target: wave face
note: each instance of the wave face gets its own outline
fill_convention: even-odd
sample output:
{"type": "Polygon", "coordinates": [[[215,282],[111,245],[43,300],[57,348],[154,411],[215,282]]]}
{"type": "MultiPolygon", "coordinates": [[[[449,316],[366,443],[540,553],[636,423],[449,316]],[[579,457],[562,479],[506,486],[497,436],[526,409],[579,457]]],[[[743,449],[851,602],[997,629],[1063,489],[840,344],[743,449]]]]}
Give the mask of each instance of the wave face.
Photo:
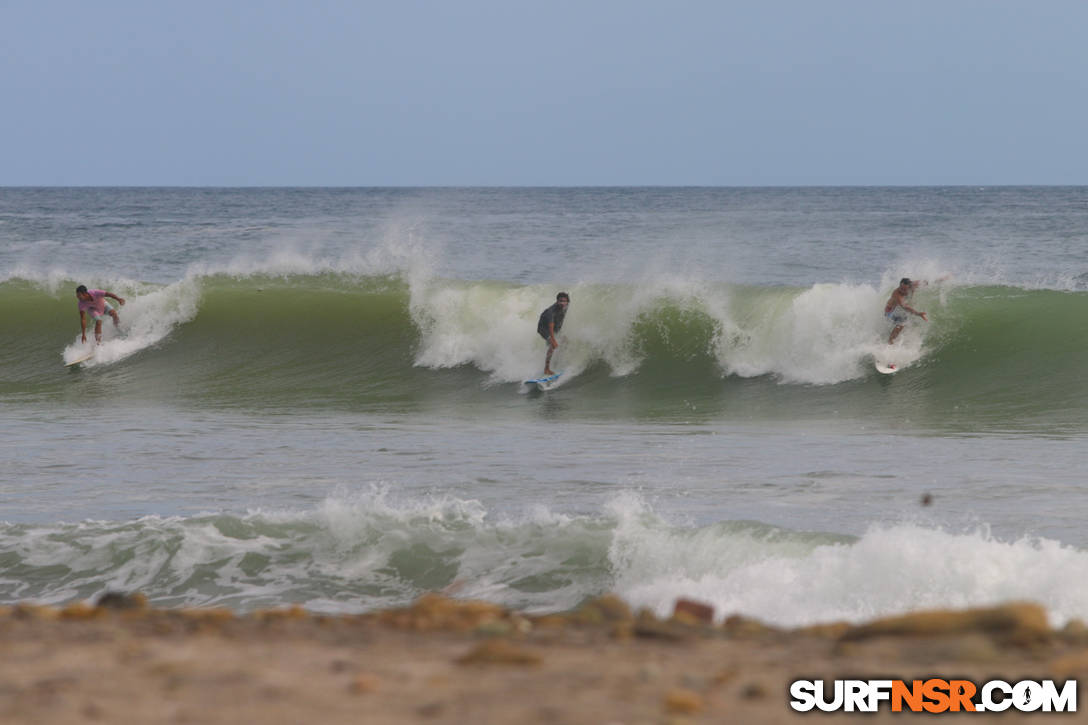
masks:
{"type": "MultiPolygon", "coordinates": [[[[974,429],[1083,427],[1088,417],[1088,389],[1081,384],[1088,359],[1088,292],[985,285],[941,285],[919,291],[913,304],[928,311],[931,321],[910,324],[893,350],[884,343],[890,327],[881,314],[885,293],[868,284],[817,284],[809,287],[753,286],[665,279],[639,285],[588,283],[569,287],[572,300],[557,361],[566,374],[563,388],[573,411],[589,416],[827,417],[874,418],[974,429]],[[873,358],[894,359],[905,369],[889,379],[874,372],[873,358]]],[[[507,404],[512,385],[541,369],[544,347],[535,330],[536,317],[555,295],[551,287],[488,281],[419,280],[404,274],[354,275],[324,271],[315,274],[191,275],[171,285],[123,282],[114,289],[127,298],[120,331],[105,323],[105,341],[94,359],[74,369],[61,365],[82,353],[75,302],[64,293],[75,283],[13,279],[0,283],[0,295],[14,338],[0,348],[3,395],[71,398],[74,380],[83,393],[129,400],[164,400],[249,409],[330,407],[363,410],[507,404]]]]}
{"type": "Polygon", "coordinates": [[[666,616],[677,596],[713,603],[719,613],[740,613],[786,627],[838,620],[856,621],[923,608],[980,606],[1010,600],[1034,600],[1045,605],[1056,625],[1088,612],[1088,553],[1047,539],[1000,540],[985,529],[955,531],[914,523],[874,525],[860,536],[795,531],[750,521],[726,521],[700,526],[670,524],[633,493],[616,496],[595,515],[558,514],[541,505],[526,513],[495,516],[478,502],[449,497],[400,501],[382,490],[350,498],[331,498],[312,511],[139,518],[131,521],[0,525],[0,600],[57,603],[92,597],[105,590],[142,591],[158,606],[230,606],[244,611],[296,602],[316,611],[357,612],[403,605],[426,591],[445,591],[529,611],[546,612],[573,608],[586,599],[614,590],[636,607],[649,607],[666,616]]]}

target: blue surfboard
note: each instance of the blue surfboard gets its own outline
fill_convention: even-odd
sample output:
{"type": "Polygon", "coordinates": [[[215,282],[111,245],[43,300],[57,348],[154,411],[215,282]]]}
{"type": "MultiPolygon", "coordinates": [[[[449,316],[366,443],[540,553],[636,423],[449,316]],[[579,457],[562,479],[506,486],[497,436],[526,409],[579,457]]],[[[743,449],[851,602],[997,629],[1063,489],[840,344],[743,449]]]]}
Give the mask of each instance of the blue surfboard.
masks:
{"type": "Polygon", "coordinates": [[[561,372],[550,375],[523,381],[525,385],[535,386],[539,389],[546,390],[553,386],[562,373],[561,372]]]}

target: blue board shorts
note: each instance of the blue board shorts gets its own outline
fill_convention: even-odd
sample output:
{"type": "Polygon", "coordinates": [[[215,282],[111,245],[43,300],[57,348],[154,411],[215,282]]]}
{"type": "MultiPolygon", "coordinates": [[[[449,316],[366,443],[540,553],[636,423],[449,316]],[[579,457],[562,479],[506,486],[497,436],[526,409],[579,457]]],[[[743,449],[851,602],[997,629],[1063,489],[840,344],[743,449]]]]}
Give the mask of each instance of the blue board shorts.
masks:
{"type": "Polygon", "coordinates": [[[897,306],[885,314],[885,317],[897,325],[901,325],[905,324],[908,318],[905,310],[901,306],[897,306]]]}

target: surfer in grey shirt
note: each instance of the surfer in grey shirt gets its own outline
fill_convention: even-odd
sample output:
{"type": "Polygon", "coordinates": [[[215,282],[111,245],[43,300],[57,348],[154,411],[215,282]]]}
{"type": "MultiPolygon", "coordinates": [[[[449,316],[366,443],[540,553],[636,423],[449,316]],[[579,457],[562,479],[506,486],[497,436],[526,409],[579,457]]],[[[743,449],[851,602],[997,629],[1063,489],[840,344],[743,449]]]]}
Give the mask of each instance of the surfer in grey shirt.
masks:
{"type": "Polygon", "coordinates": [[[544,339],[548,346],[545,361],[544,376],[556,374],[550,369],[550,363],[554,350],[559,346],[555,336],[561,329],[570,300],[569,295],[565,292],[558,292],[556,299],[556,303],[544,310],[539,318],[537,332],[544,339]]]}

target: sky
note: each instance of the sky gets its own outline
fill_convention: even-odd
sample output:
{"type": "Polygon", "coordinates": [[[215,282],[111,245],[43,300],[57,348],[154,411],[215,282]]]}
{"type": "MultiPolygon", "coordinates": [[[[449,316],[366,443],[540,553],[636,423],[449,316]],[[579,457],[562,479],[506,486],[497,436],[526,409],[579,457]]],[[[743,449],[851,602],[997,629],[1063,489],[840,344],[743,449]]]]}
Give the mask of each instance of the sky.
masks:
{"type": "Polygon", "coordinates": [[[111,0],[0,0],[0,185],[337,186],[471,186],[716,185],[728,186],[1088,184],[1088,4],[1080,0],[554,0],[297,0],[152,2],[111,0]]]}

